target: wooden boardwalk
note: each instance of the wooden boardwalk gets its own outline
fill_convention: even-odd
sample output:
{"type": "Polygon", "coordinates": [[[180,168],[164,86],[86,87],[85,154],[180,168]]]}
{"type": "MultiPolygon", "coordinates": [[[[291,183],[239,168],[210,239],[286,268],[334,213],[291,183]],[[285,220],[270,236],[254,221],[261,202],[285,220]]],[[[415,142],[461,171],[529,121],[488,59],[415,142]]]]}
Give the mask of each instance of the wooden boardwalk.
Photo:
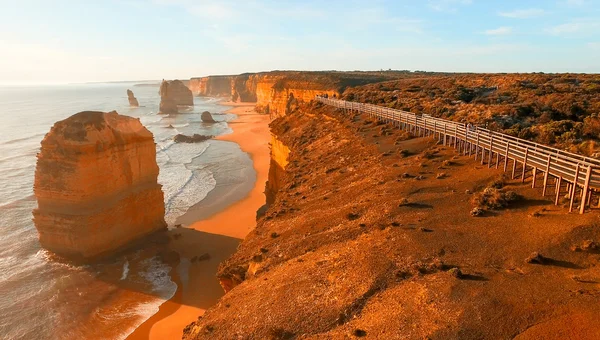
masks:
{"type": "Polygon", "coordinates": [[[385,121],[418,136],[430,136],[437,139],[446,146],[453,146],[459,153],[480,159],[482,164],[497,168],[502,166],[505,172],[511,170],[513,179],[519,177],[524,183],[528,172],[531,172],[532,188],[542,181],[542,195],[546,197],[550,189],[555,197],[555,204],[559,205],[561,194],[569,198],[569,212],[573,211],[576,197],[580,198],[579,212],[584,213],[586,208],[592,208],[592,200],[596,201],[594,207],[600,207],[600,160],[594,159],[478,127],[470,127],[461,123],[379,106],[327,98],[317,96],[316,101],[350,112],[364,113],[374,118],[385,121]],[[539,178],[542,174],[544,179],[539,178]]]}

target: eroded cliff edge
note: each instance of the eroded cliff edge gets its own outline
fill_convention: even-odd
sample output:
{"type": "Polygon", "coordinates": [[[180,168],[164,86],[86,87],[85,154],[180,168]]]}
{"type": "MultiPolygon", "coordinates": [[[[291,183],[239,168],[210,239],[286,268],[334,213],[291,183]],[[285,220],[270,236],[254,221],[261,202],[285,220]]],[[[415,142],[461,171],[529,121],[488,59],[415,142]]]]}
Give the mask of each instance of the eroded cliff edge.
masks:
{"type": "Polygon", "coordinates": [[[164,217],[164,200],[161,185],[156,182],[159,170],[156,161],[156,151],[152,133],[143,126],[138,119],[118,114],[114,111],[110,113],[87,111],[81,112],[55,124],[42,141],[35,173],[34,192],[39,206],[33,212],[35,225],[38,231],[41,245],[57,254],[76,260],[92,260],[124,247],[137,239],[166,228],[164,217]]]}
{"type": "Polygon", "coordinates": [[[396,73],[374,72],[310,72],[288,71],[271,71],[273,72],[248,73],[237,75],[200,77],[190,79],[189,86],[194,95],[205,96],[218,96],[230,98],[233,102],[255,102],[258,111],[269,114],[276,118],[294,110],[299,102],[309,102],[314,99],[316,95],[326,94],[332,97],[339,96],[347,87],[369,84],[398,78],[396,73]]]}
{"type": "Polygon", "coordinates": [[[600,276],[597,254],[593,251],[573,251],[573,246],[589,240],[600,241],[600,229],[594,214],[567,216],[549,201],[539,200],[539,193],[528,184],[507,180],[505,184],[525,198],[518,205],[481,219],[470,217],[472,194],[498,180],[502,170],[476,168],[478,163],[426,138],[412,138],[404,133],[363,116],[349,116],[318,105],[301,106],[272,123],[273,134],[289,151],[288,163],[278,176],[277,193],[270,207],[233,256],[221,265],[218,275],[229,291],[219,302],[185,330],[184,339],[264,338],[269,339],[332,339],[361,337],[398,339],[556,338],[557,334],[575,338],[594,338],[600,334],[596,319],[600,314],[597,298],[599,291],[585,282],[596,282],[600,276]],[[523,262],[534,251],[539,251],[550,259],[544,266],[523,262]]]}

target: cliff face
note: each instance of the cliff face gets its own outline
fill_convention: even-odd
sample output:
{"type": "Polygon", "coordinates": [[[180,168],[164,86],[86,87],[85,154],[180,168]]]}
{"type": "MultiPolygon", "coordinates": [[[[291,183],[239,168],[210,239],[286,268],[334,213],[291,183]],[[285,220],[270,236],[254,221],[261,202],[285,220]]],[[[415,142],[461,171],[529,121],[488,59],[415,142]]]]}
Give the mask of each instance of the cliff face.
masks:
{"type": "Polygon", "coordinates": [[[232,89],[232,101],[238,102],[257,102],[257,86],[261,77],[260,75],[254,74],[243,74],[236,77],[233,82],[232,89]]]}
{"type": "Polygon", "coordinates": [[[207,76],[209,77],[191,78],[189,82],[189,88],[194,96],[199,96],[230,97],[232,94],[232,84],[234,80],[237,76],[207,76]]]}
{"type": "Polygon", "coordinates": [[[158,171],[153,135],[136,119],[113,112],[81,112],[55,124],[42,141],[35,173],[34,191],[39,207],[33,211],[35,225],[38,231],[41,245],[58,254],[78,260],[87,260],[107,255],[141,237],[165,228],[163,193],[157,181],[158,171]]]}
{"type": "Polygon", "coordinates": [[[284,143],[279,140],[275,134],[271,134],[271,157],[268,178],[265,192],[267,205],[271,204],[275,201],[275,197],[282,185],[286,167],[288,164],[288,159],[290,152],[289,148],[284,143]]]}
{"type": "Polygon", "coordinates": [[[326,94],[331,97],[340,95],[339,91],[333,89],[329,89],[325,86],[321,87],[314,83],[293,81],[283,82],[282,79],[264,79],[257,85],[257,105],[258,109],[275,117],[281,117],[292,111],[299,102],[303,102],[307,103],[314,100],[315,96],[326,94]]]}

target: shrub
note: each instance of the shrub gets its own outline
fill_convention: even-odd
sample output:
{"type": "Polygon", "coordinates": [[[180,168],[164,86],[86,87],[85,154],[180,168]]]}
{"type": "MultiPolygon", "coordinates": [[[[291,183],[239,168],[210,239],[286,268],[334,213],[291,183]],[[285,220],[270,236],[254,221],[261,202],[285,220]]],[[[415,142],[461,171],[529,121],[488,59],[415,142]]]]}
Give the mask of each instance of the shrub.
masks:
{"type": "Polygon", "coordinates": [[[483,192],[478,193],[473,197],[472,201],[473,205],[477,208],[484,209],[501,209],[507,207],[510,203],[520,199],[520,196],[514,192],[511,191],[505,192],[499,189],[491,187],[487,187],[483,192]]]}
{"type": "Polygon", "coordinates": [[[583,134],[589,137],[594,138],[599,138],[600,134],[600,119],[597,115],[593,115],[585,118],[583,122],[583,134]]]}
{"type": "Polygon", "coordinates": [[[503,176],[499,178],[490,183],[488,187],[496,189],[500,189],[504,187],[505,183],[505,181],[504,176],[503,176]]]}
{"type": "Polygon", "coordinates": [[[534,116],[535,110],[531,105],[526,105],[524,106],[519,106],[516,111],[517,116],[522,117],[534,116]]]}

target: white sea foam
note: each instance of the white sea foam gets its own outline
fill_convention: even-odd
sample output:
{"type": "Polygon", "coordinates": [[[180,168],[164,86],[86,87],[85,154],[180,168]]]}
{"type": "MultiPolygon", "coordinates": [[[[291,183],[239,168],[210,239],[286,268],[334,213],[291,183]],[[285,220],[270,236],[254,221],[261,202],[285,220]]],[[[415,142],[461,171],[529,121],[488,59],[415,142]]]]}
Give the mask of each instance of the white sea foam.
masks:
{"type": "Polygon", "coordinates": [[[172,268],[163,262],[157,257],[154,257],[140,261],[144,268],[139,274],[142,277],[152,284],[152,292],[161,299],[166,300],[170,299],[176,293],[177,286],[171,279],[169,273],[172,268]]]}
{"type": "Polygon", "coordinates": [[[147,125],[160,122],[162,119],[162,117],[157,115],[144,115],[140,117],[140,120],[143,125],[147,125]]]}
{"type": "MultiPolygon", "coordinates": [[[[174,128],[181,128],[186,127],[190,125],[189,123],[186,123],[182,124],[172,124],[170,125],[174,128]]],[[[167,128],[166,126],[165,128],[167,128]]]]}
{"type": "MultiPolygon", "coordinates": [[[[160,306],[166,301],[164,300],[156,299],[155,301],[144,303],[139,304],[134,308],[124,314],[122,312],[121,316],[137,316],[140,321],[139,324],[141,324],[147,320],[159,311],[160,306]]],[[[134,325],[123,331],[116,339],[123,340],[129,337],[140,325],[134,325]]]]}
{"type": "MultiPolygon", "coordinates": [[[[144,322],[158,312],[161,305],[165,302],[173,297],[177,290],[177,286],[171,279],[169,275],[171,267],[165,264],[157,257],[145,259],[140,262],[141,268],[137,274],[151,284],[151,291],[149,295],[156,297],[148,301],[141,302],[134,307],[125,310],[113,311],[102,313],[98,316],[106,320],[117,320],[135,318],[136,323],[125,329],[116,337],[119,339],[125,339],[132,333],[144,322]]],[[[128,266],[128,260],[124,263],[128,266]]]]}
{"type": "Polygon", "coordinates": [[[173,224],[177,218],[185,213],[189,207],[199,202],[206,197],[211,190],[216,186],[216,182],[211,172],[197,165],[192,164],[193,158],[197,157],[206,151],[210,146],[209,142],[202,143],[170,143],[161,147],[160,151],[156,157],[160,164],[159,183],[163,185],[163,189],[165,201],[165,219],[168,224],[173,224]]]}

